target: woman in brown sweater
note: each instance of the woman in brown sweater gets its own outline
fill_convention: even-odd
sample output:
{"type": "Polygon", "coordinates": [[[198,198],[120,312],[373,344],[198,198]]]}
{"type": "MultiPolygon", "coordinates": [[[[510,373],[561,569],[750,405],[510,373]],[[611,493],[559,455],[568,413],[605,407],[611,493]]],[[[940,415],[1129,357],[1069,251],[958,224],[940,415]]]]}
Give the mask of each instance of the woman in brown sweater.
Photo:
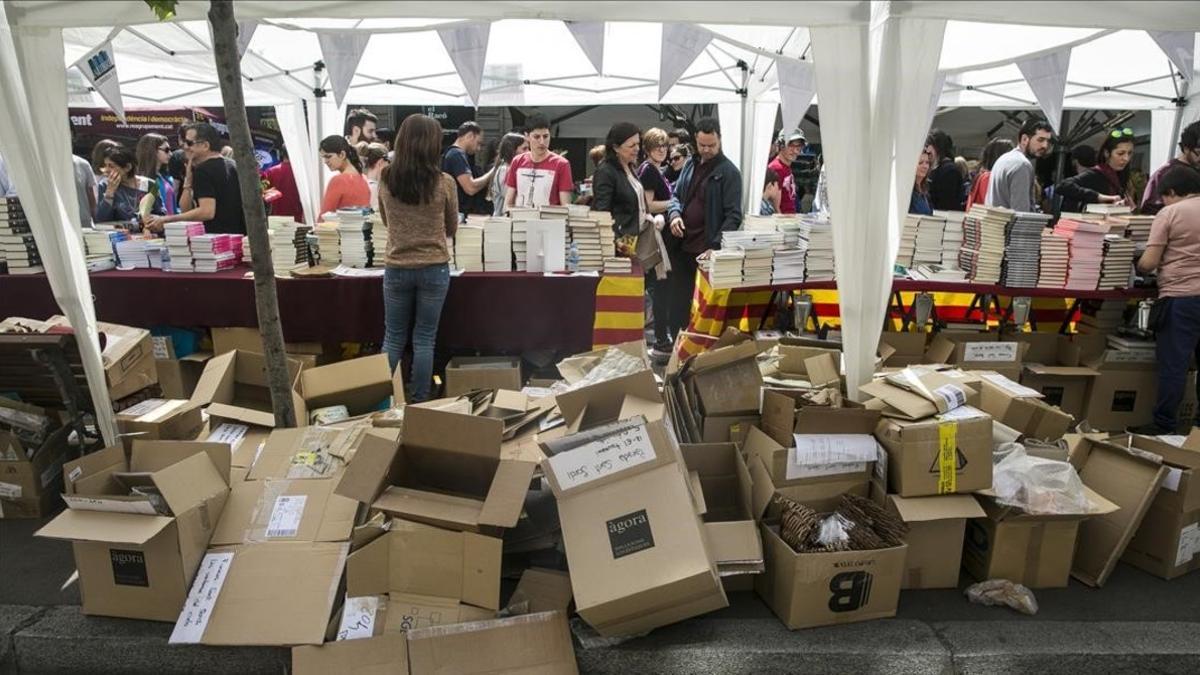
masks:
{"type": "Polygon", "coordinates": [[[385,331],[383,347],[393,372],[400,362],[411,331],[413,348],[411,380],[407,390],[412,400],[421,402],[430,398],[435,338],[450,280],[447,237],[455,235],[458,223],[457,196],[453,179],[440,170],[442,130],[438,122],[425,115],[413,114],[406,118],[397,132],[395,140],[395,161],[382,172],[378,196],[380,213],[388,231],[388,246],[384,279],[385,331]]]}

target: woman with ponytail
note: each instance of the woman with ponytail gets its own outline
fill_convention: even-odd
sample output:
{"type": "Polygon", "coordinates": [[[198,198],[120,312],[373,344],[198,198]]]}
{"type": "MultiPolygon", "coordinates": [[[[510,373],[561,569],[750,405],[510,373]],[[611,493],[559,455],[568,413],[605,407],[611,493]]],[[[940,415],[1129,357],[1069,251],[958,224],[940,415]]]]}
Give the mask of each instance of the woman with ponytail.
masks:
{"type": "Polygon", "coordinates": [[[321,215],[346,208],[370,206],[371,196],[369,185],[363,176],[358,151],[340,134],[324,138],[319,145],[321,157],[326,167],[336,174],[326,187],[320,210],[321,215]]]}

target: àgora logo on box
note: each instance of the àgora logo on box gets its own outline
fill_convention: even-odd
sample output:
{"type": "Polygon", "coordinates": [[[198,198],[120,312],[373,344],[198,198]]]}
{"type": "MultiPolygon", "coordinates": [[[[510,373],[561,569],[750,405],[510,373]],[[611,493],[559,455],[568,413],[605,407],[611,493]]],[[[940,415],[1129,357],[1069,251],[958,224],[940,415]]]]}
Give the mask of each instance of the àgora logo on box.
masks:
{"type": "Polygon", "coordinates": [[[607,529],[614,560],[640,551],[654,547],[654,540],[647,514],[644,509],[607,521],[607,529]]]}
{"type": "Polygon", "coordinates": [[[149,587],[148,577],[144,551],[110,549],[110,558],[113,571],[114,584],[123,585],[149,587]]]}
{"type": "Polygon", "coordinates": [[[831,578],[829,586],[831,594],[828,604],[830,611],[837,613],[859,610],[869,602],[871,588],[873,577],[870,573],[862,571],[838,573],[831,578]]]}

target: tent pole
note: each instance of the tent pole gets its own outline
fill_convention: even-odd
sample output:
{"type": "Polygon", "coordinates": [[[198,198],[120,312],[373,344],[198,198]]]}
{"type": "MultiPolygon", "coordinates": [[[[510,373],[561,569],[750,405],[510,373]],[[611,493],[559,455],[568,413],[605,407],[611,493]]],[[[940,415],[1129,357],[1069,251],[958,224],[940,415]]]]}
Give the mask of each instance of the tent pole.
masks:
{"type": "Polygon", "coordinates": [[[1179,90],[1179,96],[1176,103],[1176,114],[1172,126],[1168,156],[1166,161],[1169,161],[1171,157],[1175,154],[1176,141],[1179,137],[1181,129],[1183,115],[1187,104],[1190,82],[1185,78],[1179,90]]]}
{"type": "Polygon", "coordinates": [[[738,168],[744,173],[750,169],[750,145],[746,136],[748,116],[748,108],[750,101],[748,94],[749,78],[749,67],[745,61],[739,60],[737,64],[741,72],[741,86],[739,92],[741,98],[740,115],[741,121],[740,132],[742,136],[739,158],[740,164],[738,168]]]}

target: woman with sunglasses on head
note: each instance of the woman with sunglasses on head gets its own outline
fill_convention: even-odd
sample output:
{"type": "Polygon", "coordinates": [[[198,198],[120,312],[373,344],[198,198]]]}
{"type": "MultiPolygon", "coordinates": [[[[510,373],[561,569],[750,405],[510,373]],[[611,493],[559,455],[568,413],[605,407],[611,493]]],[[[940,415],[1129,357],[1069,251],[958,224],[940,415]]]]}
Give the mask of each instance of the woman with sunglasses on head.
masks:
{"type": "Polygon", "coordinates": [[[1107,134],[1098,149],[1096,165],[1058,183],[1055,187],[1055,193],[1062,196],[1061,212],[1083,212],[1087,204],[1099,203],[1122,205],[1135,205],[1132,194],[1129,168],[1133,155],[1135,142],[1132,129],[1124,128],[1107,134]]]}
{"type": "Polygon", "coordinates": [[[674,184],[678,179],[683,167],[691,153],[689,145],[683,144],[679,144],[672,147],[668,155],[667,166],[664,170],[664,175],[674,190],[674,184]]]}
{"type": "Polygon", "coordinates": [[[168,166],[171,156],[171,150],[169,142],[165,136],[155,133],[147,133],[140,138],[137,144],[135,152],[137,160],[138,174],[156,181],[158,188],[158,193],[162,200],[164,208],[166,214],[173,214],[178,212],[174,184],[168,170],[168,166]]]}
{"type": "Polygon", "coordinates": [[[156,193],[148,214],[142,212],[142,201],[157,190],[151,179],[138,175],[134,153],[126,148],[120,146],[106,155],[103,160],[104,177],[99,184],[100,199],[98,201],[94,218],[95,222],[119,222],[128,224],[135,229],[141,230],[140,216],[147,215],[164,215],[162,200],[156,193]]]}

